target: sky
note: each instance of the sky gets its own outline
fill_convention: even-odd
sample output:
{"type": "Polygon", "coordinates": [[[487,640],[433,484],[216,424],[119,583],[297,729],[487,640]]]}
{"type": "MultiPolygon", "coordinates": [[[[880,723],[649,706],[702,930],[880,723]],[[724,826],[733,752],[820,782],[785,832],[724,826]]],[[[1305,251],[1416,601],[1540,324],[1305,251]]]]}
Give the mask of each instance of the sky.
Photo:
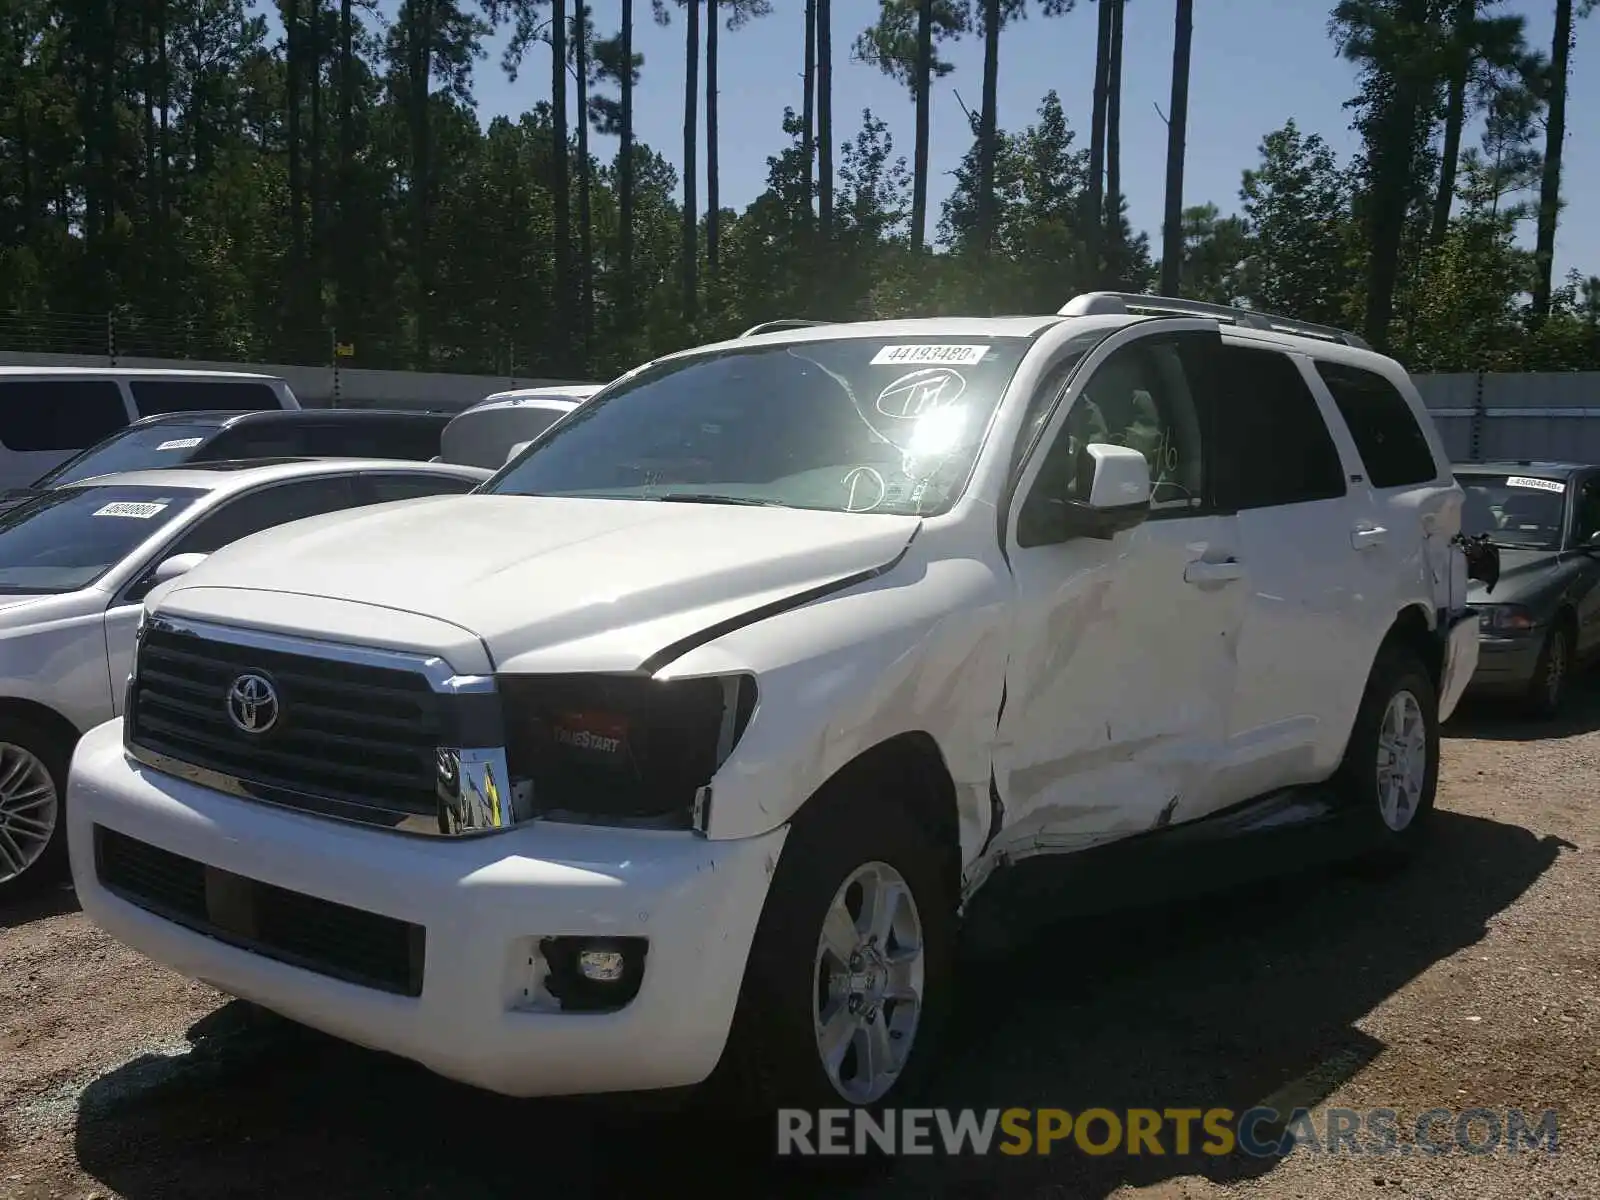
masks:
{"type": "MultiPolygon", "coordinates": [[[[1304,132],[1317,132],[1344,158],[1358,146],[1343,105],[1355,89],[1355,69],[1338,58],[1326,31],[1330,0],[1200,0],[1195,6],[1184,196],[1185,206],[1211,202],[1227,213],[1237,209],[1241,171],[1257,162],[1261,137],[1293,118],[1304,132]]],[[[720,190],[722,206],[742,210],[765,186],[768,156],[782,147],[782,110],[802,107],[804,0],[772,0],[773,13],[719,39],[720,190]]],[[[1159,247],[1170,84],[1174,0],[1130,0],[1125,14],[1122,116],[1122,171],[1130,221],[1159,247]]],[[[1019,129],[1031,122],[1046,91],[1057,89],[1080,145],[1087,145],[1096,34],[1095,5],[1083,0],[1064,18],[1044,18],[1035,3],[1026,19],[1008,25],[1001,34],[998,115],[1001,128],[1019,129]]],[[[1600,190],[1600,122],[1581,116],[1600,112],[1600,19],[1579,22],[1571,76],[1562,194],[1570,200],[1557,232],[1556,275],[1574,266],[1600,275],[1600,228],[1587,197],[1600,190]]],[[[852,44],[877,13],[877,0],[833,0],[834,120],[839,144],[854,136],[864,108],[888,123],[899,155],[912,156],[914,111],[909,92],[869,65],[852,60],[852,44]]],[[[664,29],[649,20],[649,0],[636,0],[635,49],[646,57],[636,95],[636,136],[681,168],[685,58],[683,11],[664,29]]],[[[961,104],[976,110],[982,97],[982,40],[971,36],[941,51],[956,69],[935,85],[932,102],[930,232],[961,156],[970,144],[961,104]]],[[[513,84],[500,70],[501,38],[477,67],[475,87],[481,119],[518,114],[548,94],[548,48],[534,48],[513,84]]],[[[1525,14],[1530,43],[1550,51],[1555,0],[1506,0],[1503,11],[1525,14]]],[[[618,5],[602,0],[592,3],[599,36],[615,33],[618,5]]],[[[594,137],[591,152],[608,159],[615,151],[614,140],[594,137]]],[[[705,199],[703,135],[698,173],[700,204],[705,199]]]]}

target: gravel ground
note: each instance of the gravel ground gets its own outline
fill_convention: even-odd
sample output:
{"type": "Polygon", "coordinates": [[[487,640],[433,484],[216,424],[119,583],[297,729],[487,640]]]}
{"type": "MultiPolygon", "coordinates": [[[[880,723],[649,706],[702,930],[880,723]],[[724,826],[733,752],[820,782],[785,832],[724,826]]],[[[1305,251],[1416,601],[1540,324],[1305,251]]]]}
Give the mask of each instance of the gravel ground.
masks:
{"type": "Polygon", "coordinates": [[[182,1197],[620,1195],[716,1178],[745,1194],[1036,1198],[1040,1200],[1411,1197],[1415,1200],[1600,1200],[1600,741],[1600,689],[1592,689],[1557,727],[1536,728],[1491,712],[1464,713],[1447,730],[1436,839],[1420,862],[1387,879],[1319,869],[1244,891],[1076,922],[973,974],[936,1102],[953,1106],[1154,1107],[1309,1107],[1319,1132],[1328,1107],[1396,1109],[1402,1131],[1427,1109],[1514,1108],[1558,1113],[1559,1152],[1335,1155],[1302,1145],[1286,1157],[1106,1156],[916,1158],[826,1181],[732,1140],[699,1118],[566,1103],[505,1101],[445,1082],[409,1065],[303,1032],[144,962],[88,925],[65,890],[23,911],[0,912],[0,1197],[165,1200],[182,1197]]]}

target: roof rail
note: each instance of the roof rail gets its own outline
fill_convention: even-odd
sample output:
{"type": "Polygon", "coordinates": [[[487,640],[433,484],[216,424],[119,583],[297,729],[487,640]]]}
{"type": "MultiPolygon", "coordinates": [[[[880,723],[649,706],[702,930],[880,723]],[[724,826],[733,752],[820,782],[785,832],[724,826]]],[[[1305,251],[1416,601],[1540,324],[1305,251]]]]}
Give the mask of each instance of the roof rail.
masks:
{"type": "Polygon", "coordinates": [[[834,323],[828,321],[794,318],[783,318],[763,322],[749,328],[742,332],[738,337],[745,338],[764,333],[787,329],[812,327],[828,325],[834,323]]]}
{"type": "Polygon", "coordinates": [[[1370,345],[1355,333],[1330,326],[1301,321],[1295,318],[1227,305],[1179,298],[1119,292],[1090,292],[1077,295],[1058,311],[1058,315],[1067,316],[1145,312],[1154,314],[1207,316],[1227,321],[1242,327],[1314,338],[1369,351],[1370,345]]]}

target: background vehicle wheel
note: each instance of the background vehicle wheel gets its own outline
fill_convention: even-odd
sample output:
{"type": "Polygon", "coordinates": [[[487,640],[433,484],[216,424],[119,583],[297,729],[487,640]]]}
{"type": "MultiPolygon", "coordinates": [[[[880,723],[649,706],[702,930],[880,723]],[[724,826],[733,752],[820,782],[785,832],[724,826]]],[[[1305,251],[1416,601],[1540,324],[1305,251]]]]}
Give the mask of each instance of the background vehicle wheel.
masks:
{"type": "Polygon", "coordinates": [[[1570,629],[1564,621],[1558,620],[1547,635],[1538,657],[1526,700],[1526,707],[1530,715],[1542,719],[1551,719],[1559,715],[1574,662],[1575,643],[1570,629]]]}
{"type": "Polygon", "coordinates": [[[0,902],[12,901],[62,879],[66,871],[66,828],[64,814],[65,785],[72,747],[54,733],[23,719],[0,719],[0,902]]]}
{"type": "Polygon", "coordinates": [[[919,1088],[932,1065],[951,1001],[956,889],[948,850],[938,845],[897,799],[874,786],[859,784],[830,785],[803,808],[785,844],[753,943],[729,1042],[709,1092],[719,1106],[763,1120],[778,1108],[870,1108],[902,1102],[919,1088]]]}
{"type": "Polygon", "coordinates": [[[1388,864],[1404,859],[1424,836],[1432,818],[1439,766],[1439,726],[1436,688],[1415,653],[1397,646],[1383,649],[1374,665],[1339,773],[1339,787],[1374,842],[1369,861],[1388,864]]]}

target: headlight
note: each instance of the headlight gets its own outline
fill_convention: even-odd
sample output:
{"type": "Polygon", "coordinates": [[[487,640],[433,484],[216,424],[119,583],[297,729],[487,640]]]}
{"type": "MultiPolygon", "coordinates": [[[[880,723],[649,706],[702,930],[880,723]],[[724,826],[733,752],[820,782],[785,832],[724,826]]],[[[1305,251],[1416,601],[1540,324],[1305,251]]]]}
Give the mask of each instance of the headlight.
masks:
{"type": "Polygon", "coordinates": [[[1525,606],[1507,604],[1479,607],[1480,631],[1503,635],[1513,635],[1529,632],[1537,627],[1537,622],[1530,611],[1525,606]]]}
{"type": "Polygon", "coordinates": [[[607,822],[642,822],[665,827],[690,828],[698,794],[731,753],[755,710],[756,682],[747,674],[664,681],[635,675],[504,675],[497,679],[504,715],[508,769],[513,789],[535,815],[607,822]]]}

